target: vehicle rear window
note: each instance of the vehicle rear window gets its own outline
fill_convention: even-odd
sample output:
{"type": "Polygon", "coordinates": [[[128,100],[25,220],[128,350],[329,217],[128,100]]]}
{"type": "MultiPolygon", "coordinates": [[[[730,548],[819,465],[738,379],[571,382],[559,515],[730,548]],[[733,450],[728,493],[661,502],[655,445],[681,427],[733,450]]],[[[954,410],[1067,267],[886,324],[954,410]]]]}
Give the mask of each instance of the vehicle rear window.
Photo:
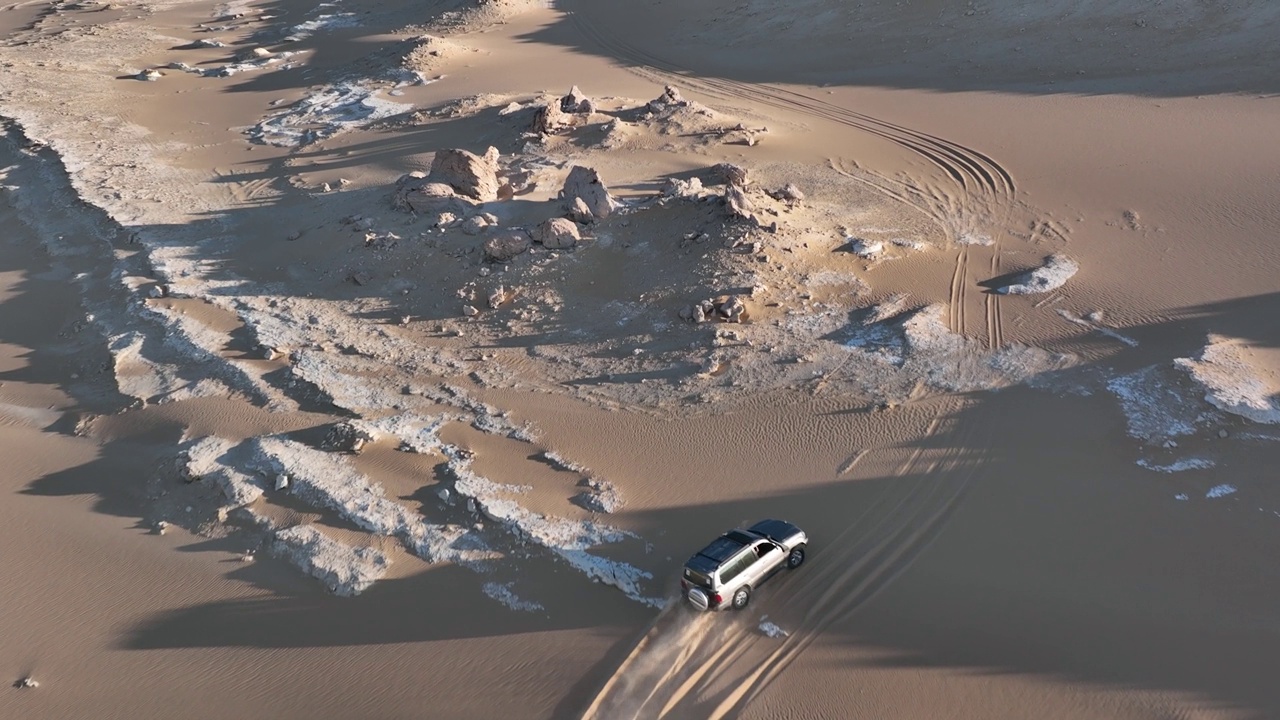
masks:
{"type": "Polygon", "coordinates": [[[685,567],[684,573],[684,577],[688,580],[700,586],[707,588],[711,588],[711,583],[710,578],[705,574],[685,567]]]}

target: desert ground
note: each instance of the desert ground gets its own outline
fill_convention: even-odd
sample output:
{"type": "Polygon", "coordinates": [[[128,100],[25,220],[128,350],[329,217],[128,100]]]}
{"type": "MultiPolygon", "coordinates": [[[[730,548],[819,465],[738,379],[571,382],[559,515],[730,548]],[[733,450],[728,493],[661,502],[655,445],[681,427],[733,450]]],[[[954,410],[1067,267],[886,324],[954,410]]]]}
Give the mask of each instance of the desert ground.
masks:
{"type": "Polygon", "coordinates": [[[1280,45],[1280,5],[1262,0],[1093,1],[427,0],[241,1],[29,0],[0,5],[0,521],[2,718],[956,718],[1259,719],[1280,717],[1280,484],[1280,45]],[[745,610],[698,615],[680,598],[681,563],[719,533],[769,516],[796,522],[810,537],[806,563],[757,589],[745,610]]]}

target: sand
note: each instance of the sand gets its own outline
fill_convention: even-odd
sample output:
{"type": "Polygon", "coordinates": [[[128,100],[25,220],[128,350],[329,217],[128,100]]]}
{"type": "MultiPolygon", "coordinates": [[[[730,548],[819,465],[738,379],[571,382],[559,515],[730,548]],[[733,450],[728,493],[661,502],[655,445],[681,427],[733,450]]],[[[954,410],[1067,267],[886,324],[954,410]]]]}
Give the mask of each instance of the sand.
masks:
{"type": "Polygon", "coordinates": [[[25,717],[836,718],[1266,718],[1280,716],[1275,685],[1280,491],[1270,479],[1280,447],[1276,306],[1280,230],[1276,10],[1269,2],[1128,2],[792,2],[380,1],[367,3],[19,3],[0,8],[0,215],[0,455],[3,459],[1,665],[10,683],[0,714],[25,717]],[[697,616],[678,598],[680,562],[720,532],[766,517],[787,518],[811,535],[806,565],[759,589],[746,611],[697,616]],[[499,157],[476,182],[431,172],[438,150],[499,157]],[[576,166],[599,172],[588,211],[559,196],[576,166]],[[540,225],[568,215],[580,239],[542,240],[540,225]]]}

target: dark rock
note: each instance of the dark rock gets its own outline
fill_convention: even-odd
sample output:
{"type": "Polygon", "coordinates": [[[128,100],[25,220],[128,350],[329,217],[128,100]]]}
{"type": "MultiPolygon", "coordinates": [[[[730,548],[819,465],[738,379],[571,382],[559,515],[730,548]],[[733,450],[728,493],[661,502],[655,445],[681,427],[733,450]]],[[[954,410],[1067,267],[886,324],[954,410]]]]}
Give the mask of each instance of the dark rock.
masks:
{"type": "Polygon", "coordinates": [[[528,251],[531,245],[531,240],[528,234],[522,230],[509,230],[497,234],[484,242],[484,252],[487,259],[497,262],[508,260],[528,251]]]}

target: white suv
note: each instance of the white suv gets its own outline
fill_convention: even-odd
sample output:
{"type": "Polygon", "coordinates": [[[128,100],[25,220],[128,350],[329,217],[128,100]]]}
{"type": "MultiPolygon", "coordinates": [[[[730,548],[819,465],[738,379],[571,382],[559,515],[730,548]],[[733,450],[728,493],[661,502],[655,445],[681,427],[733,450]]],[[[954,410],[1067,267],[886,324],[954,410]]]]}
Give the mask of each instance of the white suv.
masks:
{"type": "Polygon", "coordinates": [[[736,529],[724,534],[690,558],[684,567],[681,583],[684,596],[693,607],[700,611],[722,609],[728,607],[738,610],[747,607],[753,590],[782,568],[795,569],[804,562],[808,536],[793,524],[779,520],[763,520],[747,529],[736,529]]]}

